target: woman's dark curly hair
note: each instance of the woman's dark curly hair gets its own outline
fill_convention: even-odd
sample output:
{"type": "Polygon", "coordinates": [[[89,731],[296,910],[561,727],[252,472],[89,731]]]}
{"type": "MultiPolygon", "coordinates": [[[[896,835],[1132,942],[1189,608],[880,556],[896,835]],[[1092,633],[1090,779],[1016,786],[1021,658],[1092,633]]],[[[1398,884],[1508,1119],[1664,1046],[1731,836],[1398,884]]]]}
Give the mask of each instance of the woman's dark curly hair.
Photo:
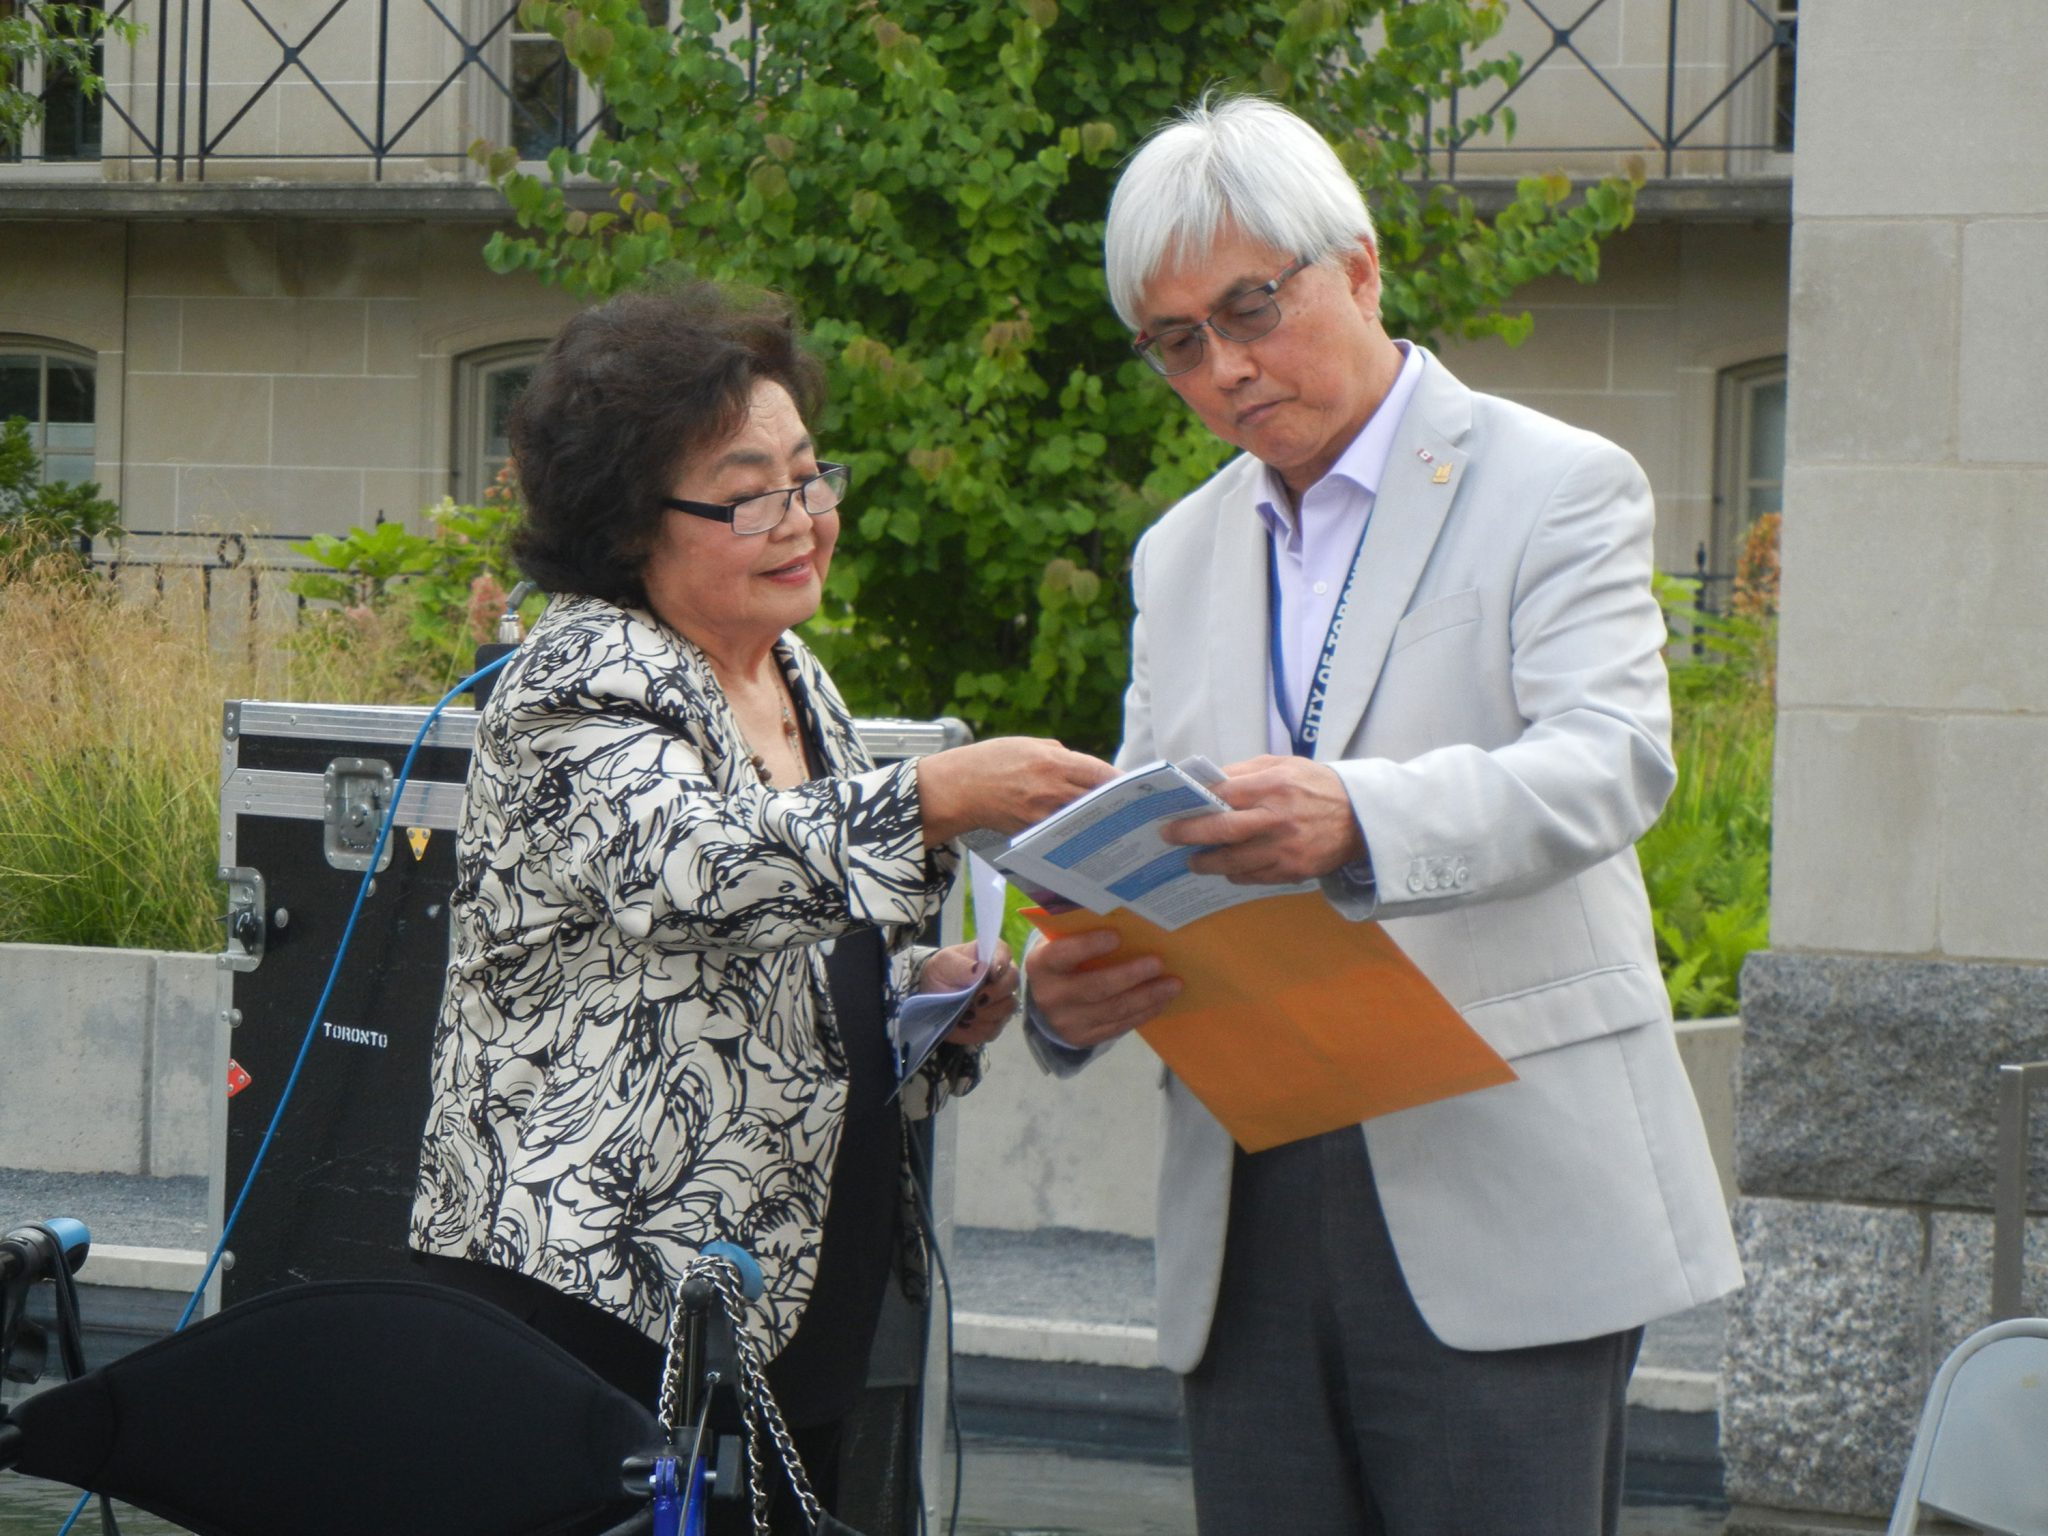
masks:
{"type": "Polygon", "coordinates": [[[679,469],[690,457],[723,441],[739,428],[757,381],[783,384],[807,421],[824,402],[824,370],[805,350],[792,308],[774,295],[736,296],[704,282],[667,289],[621,296],[572,317],[562,329],[509,414],[507,430],[526,512],[511,546],[519,567],[545,591],[580,593],[624,605],[645,605],[643,571],[679,469]]]}

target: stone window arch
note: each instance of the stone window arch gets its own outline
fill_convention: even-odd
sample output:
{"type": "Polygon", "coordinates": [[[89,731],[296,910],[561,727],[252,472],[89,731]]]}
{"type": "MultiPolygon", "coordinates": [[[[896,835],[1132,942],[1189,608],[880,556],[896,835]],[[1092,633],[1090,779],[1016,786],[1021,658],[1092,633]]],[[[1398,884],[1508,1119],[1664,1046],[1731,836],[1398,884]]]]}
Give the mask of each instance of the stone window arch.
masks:
{"type": "Polygon", "coordinates": [[[458,503],[476,504],[510,458],[504,428],[511,406],[525,386],[548,343],[537,339],[505,343],[468,352],[456,359],[455,426],[453,493],[458,503]]]}
{"type": "MultiPolygon", "coordinates": [[[[1721,370],[1718,377],[1716,473],[1708,568],[1716,578],[1732,577],[1749,530],[1761,515],[1783,512],[1787,380],[1786,357],[1779,355],[1757,359],[1721,370]]],[[[1728,580],[1716,580],[1711,607],[1724,609],[1728,580]]]]}

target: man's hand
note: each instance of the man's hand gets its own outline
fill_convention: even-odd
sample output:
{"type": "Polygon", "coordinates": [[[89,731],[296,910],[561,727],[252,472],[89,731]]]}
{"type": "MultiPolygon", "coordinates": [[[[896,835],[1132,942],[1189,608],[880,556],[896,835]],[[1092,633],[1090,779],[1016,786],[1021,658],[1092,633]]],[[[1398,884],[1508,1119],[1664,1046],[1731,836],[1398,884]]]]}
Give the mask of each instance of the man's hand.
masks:
{"type": "MultiPolygon", "coordinates": [[[[1016,1009],[1019,975],[1007,944],[998,942],[987,976],[983,978],[975,1000],[961,1020],[944,1038],[949,1043],[976,1049],[995,1040],[1016,1009]]],[[[927,958],[921,977],[920,991],[956,991],[967,985],[979,964],[974,943],[966,943],[935,951],[927,958]]]]}
{"type": "Polygon", "coordinates": [[[1240,884],[1292,884],[1321,877],[1363,857],[1367,851],[1344,784],[1333,768],[1304,758],[1265,755],[1225,768],[1226,781],[1212,788],[1233,810],[1178,819],[1162,829],[1167,841],[1204,848],[1189,861],[1193,872],[1220,875],[1240,884]]]}
{"type": "Polygon", "coordinates": [[[1090,963],[1105,960],[1122,942],[1114,931],[1106,929],[1046,940],[1031,949],[1026,958],[1031,1003],[1052,1033],[1067,1045],[1081,1050],[1104,1045],[1157,1016],[1182,990],[1181,981],[1163,975],[1159,958],[1146,956],[1085,969],[1090,963]]]}

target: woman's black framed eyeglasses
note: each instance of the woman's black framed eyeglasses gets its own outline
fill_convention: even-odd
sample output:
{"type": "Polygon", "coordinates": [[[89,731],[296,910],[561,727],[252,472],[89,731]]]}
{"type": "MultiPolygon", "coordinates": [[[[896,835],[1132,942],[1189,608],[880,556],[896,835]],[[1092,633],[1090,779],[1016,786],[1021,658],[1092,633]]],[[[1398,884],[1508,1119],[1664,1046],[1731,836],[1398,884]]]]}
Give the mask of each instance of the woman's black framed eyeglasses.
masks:
{"type": "Polygon", "coordinates": [[[728,524],[735,535],[745,537],[765,534],[783,522],[794,499],[814,518],[839,510],[850,484],[850,469],[845,465],[820,461],[818,473],[807,477],[792,486],[759,493],[721,505],[674,498],[662,498],[659,504],[665,508],[728,524]]]}
{"type": "Polygon", "coordinates": [[[1313,264],[1311,257],[1298,257],[1271,280],[1232,296],[1200,322],[1166,328],[1155,334],[1141,334],[1132,341],[1133,350],[1160,375],[1170,377],[1189,371],[1201,363],[1205,352],[1204,329],[1211,330],[1227,340],[1245,344],[1271,334],[1283,317],[1277,302],[1277,291],[1293,276],[1313,264]]]}

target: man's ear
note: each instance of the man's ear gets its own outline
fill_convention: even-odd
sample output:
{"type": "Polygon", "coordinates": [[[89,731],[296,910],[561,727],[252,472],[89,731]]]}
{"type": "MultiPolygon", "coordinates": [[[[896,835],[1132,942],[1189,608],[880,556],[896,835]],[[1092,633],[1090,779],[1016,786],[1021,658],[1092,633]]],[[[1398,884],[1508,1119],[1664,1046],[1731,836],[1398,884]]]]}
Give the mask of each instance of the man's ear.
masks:
{"type": "Polygon", "coordinates": [[[1381,295],[1380,267],[1376,249],[1361,236],[1356,246],[1345,251],[1340,258],[1351,291],[1362,312],[1370,319],[1377,319],[1381,295]]]}

